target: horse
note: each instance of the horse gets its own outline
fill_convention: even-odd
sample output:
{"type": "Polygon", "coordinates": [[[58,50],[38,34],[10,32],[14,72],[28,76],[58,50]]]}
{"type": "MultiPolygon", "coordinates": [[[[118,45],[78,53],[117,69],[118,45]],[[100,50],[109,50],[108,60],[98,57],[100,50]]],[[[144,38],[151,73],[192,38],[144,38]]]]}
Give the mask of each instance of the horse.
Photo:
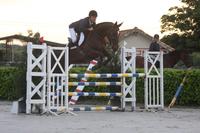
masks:
{"type": "Polygon", "coordinates": [[[69,49],[69,64],[88,64],[91,60],[95,59],[99,60],[99,64],[105,64],[109,62],[110,59],[111,61],[112,54],[108,53],[110,52],[108,49],[109,47],[112,51],[112,53],[115,53],[118,49],[118,42],[119,32],[119,28],[122,24],[123,23],[119,24],[110,22],[103,22],[96,25],[93,30],[88,33],[85,40],[81,46],[76,48],[77,49],[69,49]],[[103,62],[104,57],[107,57],[106,61],[103,62]]]}

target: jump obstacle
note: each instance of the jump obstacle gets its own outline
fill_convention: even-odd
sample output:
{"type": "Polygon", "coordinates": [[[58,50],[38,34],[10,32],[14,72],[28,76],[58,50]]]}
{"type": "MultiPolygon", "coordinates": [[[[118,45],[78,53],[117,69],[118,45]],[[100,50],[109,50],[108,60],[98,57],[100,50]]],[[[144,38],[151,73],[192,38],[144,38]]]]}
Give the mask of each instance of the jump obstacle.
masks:
{"type": "MultiPolygon", "coordinates": [[[[90,63],[86,70],[86,74],[91,73],[92,72],[92,68],[97,64],[97,61],[96,60],[92,60],[91,62],[90,60],[90,63]]],[[[77,100],[78,102],[79,96],[72,96],[69,102],[70,105],[72,105],[76,104],[77,100]]],[[[80,85],[76,87],[75,92],[79,92],[83,91],[83,90],[85,86],[81,85],[80,85]]],[[[87,81],[87,77],[81,77],[81,81],[80,79],[81,82],[86,82],[87,81]]],[[[75,65],[77,64],[72,64],[69,66],[69,70],[75,65]]]]}
{"type": "MultiPolygon", "coordinates": [[[[154,108],[164,108],[163,91],[163,52],[154,52],[144,51],[144,73],[136,73],[136,52],[135,48],[128,49],[123,47],[121,50],[121,73],[111,74],[107,73],[101,74],[92,74],[88,73],[82,74],[77,74],[69,73],[69,68],[68,47],[50,47],[45,44],[39,45],[28,43],[27,48],[27,90],[26,109],[26,113],[29,114],[33,111],[31,109],[33,105],[40,105],[43,112],[57,112],[82,111],[107,110],[126,110],[126,103],[131,103],[131,109],[134,110],[136,109],[136,78],[140,77],[144,77],[144,99],[145,109],[154,108]],[[99,106],[95,107],[77,107],[73,108],[69,106],[75,96],[74,104],[77,101],[79,96],[117,96],[121,98],[121,107],[104,106],[106,107],[99,106]],[[111,93],[105,92],[101,93],[95,92],[82,92],[85,85],[92,86],[101,86],[99,85],[108,86],[112,85],[115,86],[121,86],[121,93],[111,93]],[[120,78],[122,82],[86,82],[88,78],[120,78]],[[69,92],[69,86],[77,86],[82,88],[76,92],[69,92]],[[69,82],[69,78],[81,78],[82,82],[69,82]],[[159,61],[161,66],[157,68],[155,64],[159,61]],[[72,100],[68,100],[70,96],[72,100]],[[35,51],[38,51],[36,56],[35,51]],[[128,83],[128,78],[131,79],[128,83]],[[129,57],[128,59],[125,57],[129,57]]],[[[88,66],[87,70],[91,69],[94,65],[88,66]]]]}

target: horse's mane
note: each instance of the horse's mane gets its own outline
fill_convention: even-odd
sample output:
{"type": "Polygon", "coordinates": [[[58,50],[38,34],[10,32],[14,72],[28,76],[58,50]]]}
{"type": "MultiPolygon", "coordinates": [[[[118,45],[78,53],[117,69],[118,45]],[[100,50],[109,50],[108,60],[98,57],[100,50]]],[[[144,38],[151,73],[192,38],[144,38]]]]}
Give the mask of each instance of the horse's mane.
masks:
{"type": "Polygon", "coordinates": [[[113,22],[103,22],[96,24],[96,26],[94,27],[103,26],[109,25],[110,26],[114,24],[113,22]]]}
{"type": "Polygon", "coordinates": [[[111,28],[113,27],[114,23],[110,22],[104,22],[96,24],[94,28],[93,33],[98,33],[98,34],[103,36],[104,34],[105,36],[105,31],[107,31],[111,28]]]}
{"type": "Polygon", "coordinates": [[[102,22],[97,24],[96,25],[94,28],[96,30],[98,30],[100,28],[105,28],[105,29],[109,28],[115,24],[111,22],[102,22]]]}

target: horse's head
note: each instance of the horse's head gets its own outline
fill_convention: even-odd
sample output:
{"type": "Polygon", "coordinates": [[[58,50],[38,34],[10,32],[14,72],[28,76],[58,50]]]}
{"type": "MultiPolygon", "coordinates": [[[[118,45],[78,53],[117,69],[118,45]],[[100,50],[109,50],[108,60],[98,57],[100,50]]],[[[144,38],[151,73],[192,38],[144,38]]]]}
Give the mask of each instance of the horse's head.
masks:
{"type": "Polygon", "coordinates": [[[123,24],[122,23],[120,24],[109,22],[102,22],[104,23],[100,23],[96,25],[95,30],[94,32],[98,33],[102,38],[106,38],[107,40],[106,44],[107,42],[110,46],[108,47],[111,47],[113,51],[117,51],[118,49],[118,40],[119,34],[118,36],[119,31],[119,27],[123,24]]]}
{"type": "Polygon", "coordinates": [[[119,31],[119,27],[123,24],[121,23],[122,24],[117,24],[117,22],[111,26],[108,30],[106,36],[108,39],[111,46],[114,52],[115,50],[115,53],[118,49],[119,45],[118,45],[119,31]]]}

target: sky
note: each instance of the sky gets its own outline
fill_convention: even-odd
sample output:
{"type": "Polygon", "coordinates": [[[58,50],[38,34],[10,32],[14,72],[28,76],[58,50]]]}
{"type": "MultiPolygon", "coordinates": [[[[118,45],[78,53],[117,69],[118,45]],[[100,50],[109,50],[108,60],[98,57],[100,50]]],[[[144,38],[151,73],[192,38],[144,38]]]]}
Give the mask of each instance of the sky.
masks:
{"type": "Polygon", "coordinates": [[[19,34],[27,35],[27,30],[30,29],[34,32],[40,32],[46,41],[47,40],[62,43],[66,43],[69,36],[68,27],[69,24],[80,19],[88,16],[88,11],[95,9],[98,13],[97,23],[106,21],[122,23],[124,24],[120,28],[120,30],[131,29],[137,27],[141,29],[150,35],[158,34],[162,35],[160,32],[160,20],[161,16],[167,13],[170,7],[177,6],[181,4],[179,0],[0,0],[0,37],[2,37],[21,33],[19,34]]]}

